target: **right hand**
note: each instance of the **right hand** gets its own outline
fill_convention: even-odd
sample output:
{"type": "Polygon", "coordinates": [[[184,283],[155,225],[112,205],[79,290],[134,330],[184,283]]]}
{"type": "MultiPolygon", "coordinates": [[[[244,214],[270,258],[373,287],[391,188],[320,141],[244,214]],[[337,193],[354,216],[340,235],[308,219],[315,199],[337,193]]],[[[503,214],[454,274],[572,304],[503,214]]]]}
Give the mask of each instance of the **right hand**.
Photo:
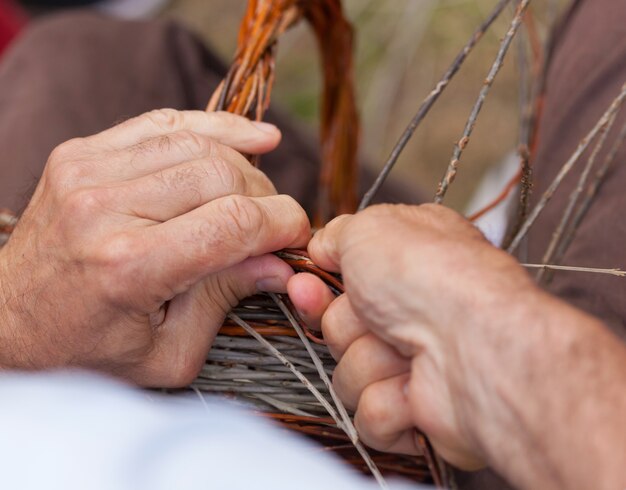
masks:
{"type": "Polygon", "coordinates": [[[327,287],[315,275],[299,274],[290,279],[288,288],[291,299],[307,323],[313,326],[321,324],[325,340],[338,363],[332,382],[346,406],[355,410],[355,424],[363,441],[378,450],[410,454],[420,454],[415,435],[416,427],[428,435],[433,445],[446,460],[464,469],[477,469],[485,464],[485,457],[476,436],[481,418],[473,416],[477,395],[485,391],[484,361],[512,329],[493,329],[493,321],[511,316],[517,302],[523,306],[536,290],[529,278],[513,258],[489,244],[479,231],[457,213],[438,205],[408,206],[381,205],[372,207],[353,216],[340,216],[318,232],[307,247],[314,263],[327,270],[343,273],[346,293],[334,300],[327,287]]]}
{"type": "Polygon", "coordinates": [[[0,367],[32,369],[65,366],[83,366],[109,372],[147,386],[175,387],[190,383],[201,368],[211,344],[227,312],[243,298],[260,290],[283,291],[292,269],[270,253],[286,247],[300,247],[306,244],[311,234],[306,214],[291,197],[276,195],[275,188],[262,172],[252,167],[240,153],[258,154],[273,150],[281,138],[275,126],[253,123],[232,114],[159,110],[137,117],[95,136],[68,141],[54,150],[32,199],[8,243],[0,252],[0,302],[7,306],[0,310],[0,367]]]}

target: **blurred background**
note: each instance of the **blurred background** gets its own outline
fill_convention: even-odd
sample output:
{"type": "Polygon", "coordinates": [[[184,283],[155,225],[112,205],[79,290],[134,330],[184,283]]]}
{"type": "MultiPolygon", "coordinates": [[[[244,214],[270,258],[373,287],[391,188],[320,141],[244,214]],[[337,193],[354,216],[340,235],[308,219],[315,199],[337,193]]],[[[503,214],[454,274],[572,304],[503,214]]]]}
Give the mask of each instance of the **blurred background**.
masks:
{"type": "MultiPolygon", "coordinates": [[[[487,17],[496,4],[496,0],[344,0],[345,8],[357,31],[356,80],[362,119],[362,160],[377,168],[381,167],[393,146],[424,98],[432,89],[448,66],[479,24],[487,17]]],[[[510,8],[499,19],[469,58],[461,71],[428,116],[403,154],[393,175],[425,190],[427,196],[432,195],[450,159],[455,142],[459,139],[470,111],[497,52],[502,37],[508,28],[513,12],[510,8]]],[[[515,43],[489,97],[462,162],[462,170],[447,199],[447,204],[462,210],[485,171],[516,149],[520,119],[519,96],[520,72],[516,59],[520,48],[515,43]]],[[[315,42],[306,25],[301,25],[283,37],[279,45],[277,84],[273,93],[273,103],[281,106],[316,131],[320,88],[320,71],[315,42]]],[[[246,6],[246,0],[172,0],[161,14],[179,20],[198,33],[228,61],[235,51],[238,24],[246,6]]],[[[559,2],[548,0],[537,0],[533,5],[539,34],[545,39],[559,2]]]]}
{"type": "MultiPolygon", "coordinates": [[[[356,30],[356,85],[362,118],[361,161],[375,169],[381,168],[395,143],[425,97],[432,89],[475,30],[494,8],[498,0],[344,0],[345,9],[356,30]]],[[[487,33],[423,123],[404,152],[392,175],[423,191],[426,198],[432,196],[450,160],[454,145],[460,138],[469,114],[513,16],[511,6],[487,33]]],[[[25,22],[23,13],[15,12],[15,6],[25,5],[28,14],[37,15],[68,7],[88,6],[125,18],[165,17],[175,19],[194,31],[228,63],[235,51],[238,27],[248,0],[0,0],[0,45],[6,44],[25,22]]],[[[446,204],[462,211],[484,175],[506,158],[510,159],[518,146],[520,122],[520,52],[527,46],[524,26],[520,41],[515,41],[480,116],[471,141],[463,157],[457,181],[448,194],[446,204]]],[[[321,75],[316,43],[307,26],[303,23],[280,39],[276,84],[273,94],[273,104],[292,114],[313,132],[317,131],[321,75]]],[[[547,39],[552,24],[568,0],[534,0],[531,4],[536,31],[542,43],[547,39]]],[[[489,196],[483,196],[482,203],[501,192],[507,175],[493,179],[489,196]]],[[[504,173],[509,175],[516,170],[514,161],[504,173]]]]}

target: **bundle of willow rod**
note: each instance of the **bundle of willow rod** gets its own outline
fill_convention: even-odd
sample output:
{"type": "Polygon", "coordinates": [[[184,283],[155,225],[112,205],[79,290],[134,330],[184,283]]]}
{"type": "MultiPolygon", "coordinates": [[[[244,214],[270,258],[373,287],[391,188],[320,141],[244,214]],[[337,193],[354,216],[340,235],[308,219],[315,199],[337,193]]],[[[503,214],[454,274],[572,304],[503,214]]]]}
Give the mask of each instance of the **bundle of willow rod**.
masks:
{"type": "MultiPolygon", "coordinates": [[[[359,134],[359,120],[356,108],[353,78],[353,31],[343,14],[341,0],[250,0],[239,31],[238,48],[229,72],[209,102],[207,111],[225,110],[260,121],[268,107],[275,74],[275,54],[278,38],[286,31],[301,20],[307,20],[315,33],[320,49],[324,78],[324,84],[320,130],[322,163],[320,175],[318,204],[316,220],[321,224],[336,215],[356,211],[357,164],[356,160],[359,134]]],[[[252,163],[257,164],[256,157],[252,163]]]]}

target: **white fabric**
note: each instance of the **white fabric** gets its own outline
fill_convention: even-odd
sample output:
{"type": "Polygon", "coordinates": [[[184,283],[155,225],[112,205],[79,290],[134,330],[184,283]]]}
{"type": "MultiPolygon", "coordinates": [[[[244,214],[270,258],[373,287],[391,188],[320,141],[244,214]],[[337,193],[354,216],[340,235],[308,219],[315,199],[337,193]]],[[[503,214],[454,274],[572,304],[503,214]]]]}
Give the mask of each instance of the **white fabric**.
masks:
{"type": "MultiPolygon", "coordinates": [[[[164,397],[136,390],[92,375],[72,373],[37,374],[0,374],[0,460],[2,488],[31,490],[134,490],[217,489],[221,490],[266,489],[270,490],[373,489],[378,486],[354,473],[330,455],[313,445],[223,402],[210,398],[204,404],[198,399],[164,397]]],[[[406,489],[416,487],[400,484],[391,488],[406,489]]]]}
{"type": "MultiPolygon", "coordinates": [[[[519,169],[519,158],[515,153],[511,153],[500,162],[500,163],[489,170],[482,180],[465,210],[465,215],[470,216],[494,201],[500,194],[519,169]]],[[[474,223],[485,235],[492,244],[499,247],[504,239],[512,212],[518,198],[518,192],[513,190],[502,203],[480,218],[474,223]]]]}

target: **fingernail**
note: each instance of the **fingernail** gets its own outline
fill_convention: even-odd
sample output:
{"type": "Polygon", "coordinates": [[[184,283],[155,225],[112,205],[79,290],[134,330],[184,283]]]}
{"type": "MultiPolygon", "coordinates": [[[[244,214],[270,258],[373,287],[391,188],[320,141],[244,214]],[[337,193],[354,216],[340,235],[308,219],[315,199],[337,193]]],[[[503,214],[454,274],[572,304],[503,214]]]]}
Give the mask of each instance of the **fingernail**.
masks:
{"type": "Polygon", "coordinates": [[[279,130],[278,129],[275,125],[269,123],[263,122],[253,121],[252,124],[259,130],[265,133],[275,133],[279,130]]]}
{"type": "Polygon", "coordinates": [[[285,293],[286,291],[286,284],[284,280],[278,277],[269,277],[260,280],[256,282],[256,286],[258,290],[262,292],[285,293]]]}

